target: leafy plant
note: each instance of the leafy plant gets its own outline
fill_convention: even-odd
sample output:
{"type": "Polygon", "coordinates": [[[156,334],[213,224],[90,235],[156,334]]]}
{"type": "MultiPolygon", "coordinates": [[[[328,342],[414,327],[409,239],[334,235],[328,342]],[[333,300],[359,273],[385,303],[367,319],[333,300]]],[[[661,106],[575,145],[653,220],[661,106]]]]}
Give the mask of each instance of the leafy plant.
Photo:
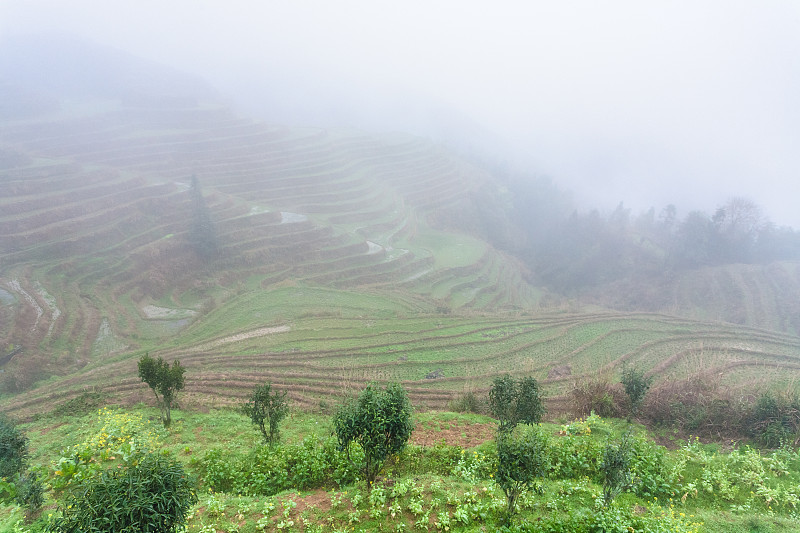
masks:
{"type": "Polygon", "coordinates": [[[505,493],[507,501],[506,515],[509,519],[515,513],[517,501],[521,494],[532,487],[537,479],[544,477],[549,467],[549,440],[546,434],[537,426],[525,424],[511,430],[499,432],[497,438],[498,469],[495,480],[505,493]]]}
{"type": "Polygon", "coordinates": [[[624,367],[622,374],[621,381],[624,387],[625,392],[629,399],[630,403],[630,408],[628,421],[637,416],[648,390],[652,384],[653,376],[645,376],[644,371],[636,367],[624,367]]]}
{"type": "Polygon", "coordinates": [[[161,430],[140,415],[112,409],[107,407],[99,410],[95,424],[96,429],[82,442],[61,451],[61,456],[54,464],[54,477],[51,482],[53,488],[59,490],[76,484],[81,481],[98,475],[106,463],[117,461],[126,464],[133,462],[143,453],[153,452],[161,445],[161,430]]]}
{"type": "Polygon", "coordinates": [[[243,405],[242,410],[260,430],[266,443],[273,445],[279,441],[279,422],[284,419],[288,412],[288,408],[286,399],[287,393],[272,392],[271,383],[266,383],[255,388],[251,394],[248,402],[243,405]]]}
{"type": "MultiPolygon", "coordinates": [[[[270,447],[258,447],[246,454],[238,454],[226,449],[216,448],[209,450],[202,459],[194,462],[205,485],[217,492],[270,496],[289,489],[309,489],[327,486],[342,486],[353,482],[358,477],[355,469],[348,460],[344,451],[339,450],[336,438],[332,436],[324,440],[312,436],[305,438],[301,444],[270,447]]],[[[358,449],[352,451],[351,459],[361,462],[362,451],[358,449]]]]}
{"type": "Polygon", "coordinates": [[[28,439],[16,426],[12,421],[3,415],[0,415],[0,478],[5,478],[10,479],[25,468],[27,462],[28,452],[28,439]]]}
{"type": "Polygon", "coordinates": [[[631,467],[632,452],[629,433],[625,433],[618,443],[609,441],[604,448],[600,465],[603,482],[603,497],[605,505],[608,506],[614,498],[631,485],[632,480],[631,467]]]}
{"type": "Polygon", "coordinates": [[[168,428],[171,423],[171,409],[177,392],[183,389],[185,384],[184,377],[185,370],[177,359],[171,366],[160,357],[155,359],[146,354],[138,361],[138,374],[142,381],[148,384],[154,393],[161,411],[163,425],[168,428]]]}
{"type": "Polygon", "coordinates": [[[383,390],[377,389],[373,386],[369,386],[361,392],[357,400],[345,404],[336,414],[333,421],[334,430],[337,436],[340,448],[347,452],[348,458],[352,458],[351,447],[356,444],[363,452],[363,457],[358,467],[370,487],[383,467],[388,458],[399,453],[405,446],[414,427],[411,418],[412,408],[405,390],[398,383],[392,383],[383,390]]]}
{"type": "Polygon", "coordinates": [[[60,507],[61,512],[48,523],[46,531],[64,533],[103,532],[128,533],[163,533],[176,532],[183,529],[190,509],[198,500],[193,487],[193,482],[185,473],[182,466],[172,458],[161,454],[150,453],[141,455],[135,462],[126,468],[105,470],[100,476],[87,479],[70,492],[60,507]]]}
{"type": "Polygon", "coordinates": [[[536,424],[540,421],[545,411],[543,400],[540,395],[538,383],[533,377],[527,377],[517,380],[506,374],[495,379],[489,394],[489,405],[490,411],[500,422],[499,431],[503,432],[512,429],[519,423],[536,424]]]}
{"type": "Polygon", "coordinates": [[[31,519],[44,503],[44,485],[35,472],[29,471],[19,475],[17,486],[17,493],[15,498],[15,502],[26,509],[26,518],[31,519]]]}

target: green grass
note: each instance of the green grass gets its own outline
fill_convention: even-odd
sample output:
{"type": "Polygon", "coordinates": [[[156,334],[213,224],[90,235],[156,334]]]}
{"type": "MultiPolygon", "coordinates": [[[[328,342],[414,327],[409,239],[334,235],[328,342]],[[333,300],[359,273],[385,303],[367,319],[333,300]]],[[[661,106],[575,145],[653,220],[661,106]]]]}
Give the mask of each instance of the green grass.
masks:
{"type": "MultiPolygon", "coordinates": [[[[360,482],[289,490],[270,496],[212,492],[204,482],[202,465],[208,453],[223,448],[228,458],[244,457],[262,443],[258,431],[242,413],[228,409],[212,409],[207,412],[175,410],[169,432],[160,431],[161,449],[179,459],[189,471],[200,475],[199,501],[189,521],[188,532],[199,532],[208,526],[220,531],[281,531],[279,524],[294,521],[291,530],[322,531],[410,531],[441,527],[457,532],[481,531],[499,526],[506,499],[493,480],[494,443],[490,441],[468,450],[444,442],[428,447],[410,445],[389,468],[370,494],[360,482]]],[[[539,492],[527,492],[522,498],[515,531],[526,531],[524,524],[550,523],[551,527],[591,523],[607,515],[621,524],[631,520],[649,524],[644,532],[676,531],[719,532],[764,532],[797,531],[800,520],[791,502],[800,478],[800,458],[795,450],[757,452],[743,446],[724,452],[721,446],[689,442],[672,451],[656,446],[640,426],[634,429],[640,471],[648,480],[621,494],[610,508],[597,507],[602,488],[597,477],[597,454],[609,439],[616,440],[630,427],[623,421],[595,418],[542,426],[550,439],[552,471],[539,485],[539,492]],[[721,489],[724,485],[732,488],[730,494],[721,489]]],[[[54,464],[65,448],[83,442],[100,429],[96,411],[87,404],[82,415],[53,414],[19,426],[31,441],[31,464],[49,480],[54,478],[54,464]]],[[[282,446],[301,453],[303,441],[314,437],[319,443],[331,435],[330,416],[295,411],[282,423],[282,446]]],[[[493,429],[495,422],[486,416],[443,412],[414,414],[416,427],[434,434],[478,423],[493,429]]],[[[12,525],[23,516],[18,507],[0,504],[0,531],[16,531],[12,525]]],[[[142,418],[157,427],[159,411],[140,405],[115,412],[142,418]]],[[[44,511],[32,532],[55,510],[59,494],[48,491],[44,511]]]]}
{"type": "Polygon", "coordinates": [[[486,243],[468,235],[457,233],[439,232],[430,231],[416,235],[410,242],[411,246],[418,247],[426,250],[435,257],[435,269],[443,269],[469,266],[477,263],[486,252],[488,247],[486,243]]]}
{"type": "Polygon", "coordinates": [[[241,331],[274,324],[281,324],[307,316],[321,315],[345,318],[361,316],[368,313],[370,317],[379,318],[389,317],[410,311],[406,306],[398,305],[383,296],[306,286],[271,289],[259,289],[243,292],[233,297],[205,317],[203,321],[189,328],[174,339],[172,343],[178,345],[204,338],[212,338],[233,332],[241,331]]]}
{"type": "MultiPolygon", "coordinates": [[[[12,414],[32,417],[51,393],[67,400],[81,393],[81,388],[95,386],[121,401],[136,394],[136,359],[145,351],[184,362],[193,392],[192,401],[199,403],[208,396],[221,404],[240,399],[244,388],[260,378],[275,380],[309,406],[342,395],[342,385],[360,386],[370,381],[400,380],[429,408],[442,408],[466,387],[486,389],[495,375],[506,373],[536,376],[550,396],[567,393],[571,383],[603,374],[617,379],[625,362],[655,373],[655,385],[667,380],[681,380],[707,370],[716,372],[715,381],[736,388],[796,390],[800,371],[800,345],[793,337],[759,330],[652,315],[609,313],[575,314],[432,314],[414,300],[394,299],[382,292],[366,293],[300,285],[261,289],[253,278],[254,290],[244,289],[228,295],[224,302],[183,330],[166,337],[137,335],[135,347],[91,360],[80,374],[54,379],[16,399],[8,396],[3,402],[12,414]],[[567,368],[568,376],[555,380],[547,379],[553,367],[567,368]],[[261,329],[280,326],[287,329],[272,334],[261,329]]],[[[141,319],[132,301],[124,297],[118,303],[125,314],[110,315],[118,325],[145,322],[166,328],[168,321],[141,319]]],[[[179,297],[158,303],[178,305],[179,297]]],[[[115,342],[132,342],[123,336],[115,336],[115,342]]]]}

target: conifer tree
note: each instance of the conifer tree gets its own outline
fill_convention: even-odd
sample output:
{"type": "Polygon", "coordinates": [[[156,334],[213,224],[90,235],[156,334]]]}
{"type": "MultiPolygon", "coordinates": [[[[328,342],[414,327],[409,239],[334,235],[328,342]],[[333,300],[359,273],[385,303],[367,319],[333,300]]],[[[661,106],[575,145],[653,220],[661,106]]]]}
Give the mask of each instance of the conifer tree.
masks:
{"type": "Polygon", "coordinates": [[[215,227],[201,190],[197,177],[194,174],[191,179],[192,207],[192,224],[189,233],[189,240],[196,253],[203,259],[211,259],[217,254],[218,248],[218,242],[215,227]]]}

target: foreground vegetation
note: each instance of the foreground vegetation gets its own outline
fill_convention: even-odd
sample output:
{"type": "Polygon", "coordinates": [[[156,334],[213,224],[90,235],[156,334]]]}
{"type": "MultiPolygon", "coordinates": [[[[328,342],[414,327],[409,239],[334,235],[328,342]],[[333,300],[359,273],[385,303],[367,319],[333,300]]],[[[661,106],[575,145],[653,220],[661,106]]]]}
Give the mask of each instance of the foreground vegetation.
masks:
{"type": "Polygon", "coordinates": [[[26,524],[24,507],[6,502],[0,511],[0,531],[38,531],[65,513],[73,486],[102,472],[123,468],[140,453],[152,453],[185,468],[199,501],[188,512],[188,532],[329,531],[487,531],[505,528],[509,531],[631,531],[793,531],[800,527],[800,454],[790,446],[761,451],[742,443],[705,444],[696,438],[672,441],[669,449],[656,444],[645,428],[595,416],[537,426],[547,450],[547,467],[530,488],[518,494],[516,517],[508,521],[506,494],[496,480],[498,473],[498,451],[491,437],[478,445],[467,437],[487,428],[494,432],[497,421],[481,415],[421,412],[414,416],[417,428],[410,444],[386,464],[385,470],[371,486],[364,482],[338,445],[328,416],[294,412],[285,420],[283,444],[267,445],[248,417],[233,410],[214,410],[207,413],[176,411],[169,431],[162,427],[159,411],[141,405],[126,409],[106,408],[79,416],[51,415],[20,426],[30,440],[30,468],[39,474],[47,489],[43,509],[26,524]],[[630,451],[630,478],[615,499],[604,498],[604,452],[628,438],[630,451]],[[418,445],[425,433],[444,436],[433,445],[418,445]]]}

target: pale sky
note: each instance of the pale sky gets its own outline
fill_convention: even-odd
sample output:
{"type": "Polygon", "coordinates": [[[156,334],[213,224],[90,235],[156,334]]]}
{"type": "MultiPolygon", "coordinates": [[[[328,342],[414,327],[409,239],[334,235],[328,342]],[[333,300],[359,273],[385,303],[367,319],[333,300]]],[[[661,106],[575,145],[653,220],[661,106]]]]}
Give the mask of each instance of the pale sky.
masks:
{"type": "Polygon", "coordinates": [[[434,137],[448,128],[441,120],[472,125],[495,143],[486,150],[519,162],[532,174],[547,174],[586,204],[611,210],[620,200],[636,211],[675,202],[682,214],[691,209],[712,210],[732,196],[746,196],[759,203],[774,222],[800,228],[800,4],[796,1],[450,1],[354,1],[52,0],[0,0],[0,34],[64,31],[205,77],[241,109],[268,120],[306,125],[347,126],[378,130],[406,129],[434,137]]]}

